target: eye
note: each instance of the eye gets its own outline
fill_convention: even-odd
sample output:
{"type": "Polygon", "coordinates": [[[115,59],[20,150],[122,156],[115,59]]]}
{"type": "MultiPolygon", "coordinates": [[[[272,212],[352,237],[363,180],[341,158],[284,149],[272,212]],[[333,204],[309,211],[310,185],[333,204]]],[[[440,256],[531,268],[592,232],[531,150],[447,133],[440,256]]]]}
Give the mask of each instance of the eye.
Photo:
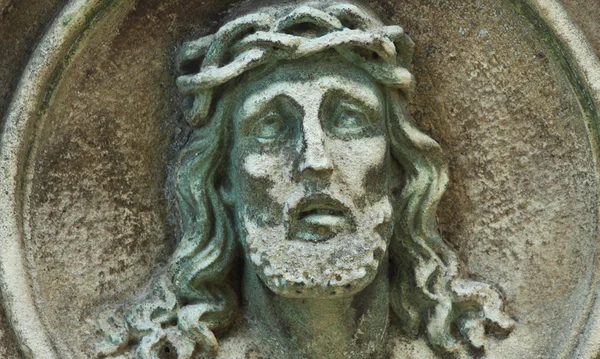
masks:
{"type": "Polygon", "coordinates": [[[251,134],[253,136],[261,143],[267,143],[272,142],[278,139],[287,133],[289,129],[287,122],[277,113],[271,113],[257,120],[252,129],[251,134]]]}
{"type": "Polygon", "coordinates": [[[337,108],[334,114],[332,126],[334,131],[343,134],[350,133],[348,134],[357,133],[370,126],[371,122],[368,115],[359,107],[355,105],[347,103],[341,103],[337,108]]]}

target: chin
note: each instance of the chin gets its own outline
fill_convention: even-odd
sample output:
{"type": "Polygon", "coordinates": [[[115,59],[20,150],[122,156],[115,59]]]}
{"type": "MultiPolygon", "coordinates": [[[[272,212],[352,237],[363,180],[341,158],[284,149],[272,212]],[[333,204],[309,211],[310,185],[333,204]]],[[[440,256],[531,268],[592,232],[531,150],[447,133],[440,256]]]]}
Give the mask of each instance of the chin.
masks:
{"type": "Polygon", "coordinates": [[[325,299],[330,298],[351,297],[365,289],[369,285],[371,284],[377,275],[377,271],[371,269],[361,268],[356,272],[364,272],[363,276],[344,281],[344,280],[334,283],[329,280],[325,282],[316,281],[307,283],[303,281],[298,281],[282,280],[280,276],[267,276],[263,273],[259,272],[259,276],[265,285],[276,295],[288,298],[296,298],[301,299],[316,298],[325,299]]]}
{"type": "Polygon", "coordinates": [[[388,230],[384,231],[386,235],[374,229],[362,231],[357,233],[337,235],[324,242],[311,242],[286,239],[284,226],[263,227],[246,222],[246,235],[243,240],[247,259],[263,283],[276,295],[291,298],[331,298],[352,296],[361,291],[373,282],[379,271],[386,252],[389,241],[388,230]]]}

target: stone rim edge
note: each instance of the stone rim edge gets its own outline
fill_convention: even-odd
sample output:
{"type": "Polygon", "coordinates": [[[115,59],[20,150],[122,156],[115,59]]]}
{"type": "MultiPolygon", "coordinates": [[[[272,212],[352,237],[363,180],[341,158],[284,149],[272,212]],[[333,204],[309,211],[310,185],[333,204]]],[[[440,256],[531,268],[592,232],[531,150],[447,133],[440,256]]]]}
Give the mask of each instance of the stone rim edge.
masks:
{"type": "MultiPolygon", "coordinates": [[[[587,98],[579,100],[582,107],[586,107],[591,114],[590,140],[594,154],[597,174],[600,169],[598,164],[600,153],[599,144],[600,128],[600,60],[582,30],[574,23],[561,3],[557,0],[518,0],[530,7],[534,12],[552,32],[565,56],[566,60],[578,76],[579,83],[573,83],[572,86],[578,86],[585,94],[587,98]]],[[[600,356],[600,273],[598,254],[598,246],[593,271],[593,276],[585,307],[582,314],[583,320],[572,328],[571,344],[559,349],[559,358],[579,358],[594,359],[600,356]]]]}
{"type": "Polygon", "coordinates": [[[22,75],[6,114],[4,127],[0,140],[0,173],[2,177],[0,184],[0,207],[1,211],[0,238],[0,291],[8,319],[23,354],[26,358],[60,359],[50,338],[46,332],[36,306],[23,243],[23,200],[21,190],[30,146],[29,141],[33,137],[32,130],[40,116],[40,109],[50,92],[49,83],[64,58],[83,31],[88,27],[90,15],[107,0],[70,0],[62,9],[35,48],[22,75]]]}
{"type": "MultiPolygon", "coordinates": [[[[96,9],[111,0],[70,0],[56,17],[36,47],[25,69],[6,114],[4,127],[0,140],[0,210],[0,291],[8,318],[21,349],[26,358],[60,359],[50,338],[46,332],[36,306],[23,243],[23,200],[21,191],[30,147],[29,140],[34,137],[31,132],[40,116],[40,109],[51,90],[48,86],[59,65],[83,31],[89,26],[89,17],[96,9]]],[[[586,104],[594,111],[600,107],[600,61],[582,31],[571,20],[563,6],[556,0],[516,0],[529,6],[553,32],[562,48],[567,51],[571,65],[575,68],[591,98],[592,103],[586,104]]],[[[590,290],[592,296],[590,306],[584,315],[584,331],[576,342],[562,357],[595,359],[600,353],[600,288],[598,274],[598,264],[596,264],[593,283],[590,290]]],[[[597,148],[594,155],[598,157],[597,148]]]]}

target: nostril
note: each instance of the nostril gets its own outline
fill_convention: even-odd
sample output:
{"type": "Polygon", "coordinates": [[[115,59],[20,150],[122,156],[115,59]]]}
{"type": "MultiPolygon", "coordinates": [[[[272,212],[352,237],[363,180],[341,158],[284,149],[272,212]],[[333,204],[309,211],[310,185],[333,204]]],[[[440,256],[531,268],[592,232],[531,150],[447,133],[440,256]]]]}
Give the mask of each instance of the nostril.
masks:
{"type": "Polygon", "coordinates": [[[329,157],[325,153],[318,155],[309,155],[311,154],[305,156],[300,164],[300,172],[304,172],[310,170],[320,172],[327,172],[333,170],[333,165],[329,157]]]}
{"type": "Polygon", "coordinates": [[[329,171],[333,169],[333,167],[329,158],[324,157],[326,158],[321,158],[317,160],[307,160],[303,161],[300,165],[300,172],[303,172],[307,170],[311,170],[321,172],[325,171],[329,171]]]}

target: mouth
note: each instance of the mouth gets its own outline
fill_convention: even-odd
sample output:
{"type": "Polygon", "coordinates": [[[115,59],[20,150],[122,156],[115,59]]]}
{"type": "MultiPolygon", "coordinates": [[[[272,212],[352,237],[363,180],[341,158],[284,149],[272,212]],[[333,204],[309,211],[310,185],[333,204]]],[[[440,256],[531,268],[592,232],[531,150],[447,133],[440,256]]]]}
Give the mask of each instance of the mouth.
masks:
{"type": "Polygon", "coordinates": [[[352,230],[354,226],[349,209],[340,202],[327,195],[313,195],[301,201],[292,211],[291,216],[290,235],[291,239],[295,239],[313,242],[321,242],[329,239],[342,232],[352,230]]]}

